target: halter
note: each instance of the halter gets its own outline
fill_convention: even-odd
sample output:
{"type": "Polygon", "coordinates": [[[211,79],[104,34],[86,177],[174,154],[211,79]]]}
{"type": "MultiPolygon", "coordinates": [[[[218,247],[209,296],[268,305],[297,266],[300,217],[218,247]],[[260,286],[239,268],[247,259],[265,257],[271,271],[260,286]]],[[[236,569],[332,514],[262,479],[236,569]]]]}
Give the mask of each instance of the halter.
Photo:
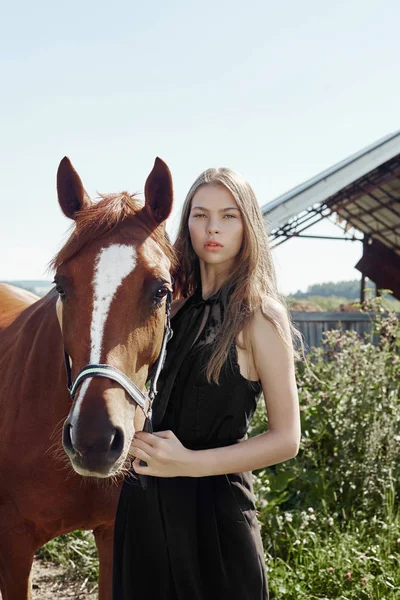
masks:
{"type": "Polygon", "coordinates": [[[104,377],[116,381],[140,407],[143,411],[146,418],[145,430],[152,432],[151,418],[152,420],[152,405],[157,393],[157,382],[166,357],[166,347],[173,334],[170,323],[170,317],[172,297],[172,292],[168,290],[166,298],[166,315],[165,326],[160,353],[154,366],[150,379],[150,385],[148,393],[142,392],[128,376],[115,367],[105,364],[89,364],[81,369],[72,383],[71,370],[69,356],[64,349],[64,357],[67,375],[67,387],[71,398],[73,401],[78,388],[85,379],[92,377],[104,377]]]}

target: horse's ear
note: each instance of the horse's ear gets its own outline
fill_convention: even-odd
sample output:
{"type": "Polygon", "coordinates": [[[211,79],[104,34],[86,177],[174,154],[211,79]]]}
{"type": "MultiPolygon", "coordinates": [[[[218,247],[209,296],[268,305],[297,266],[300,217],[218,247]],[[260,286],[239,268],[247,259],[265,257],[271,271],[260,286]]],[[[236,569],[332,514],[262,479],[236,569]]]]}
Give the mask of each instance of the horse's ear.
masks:
{"type": "Polygon", "coordinates": [[[165,221],[170,214],[172,209],[173,197],[173,192],[172,177],[169,169],[164,161],[157,157],[154,164],[153,168],[146,181],[145,188],[145,205],[151,216],[158,224],[165,221]]]}
{"type": "Polygon", "coordinates": [[[68,157],[64,157],[61,161],[57,173],[57,189],[59,204],[64,214],[69,218],[74,219],[77,212],[91,205],[91,200],[83,186],[80,178],[71,163],[68,157]]]}

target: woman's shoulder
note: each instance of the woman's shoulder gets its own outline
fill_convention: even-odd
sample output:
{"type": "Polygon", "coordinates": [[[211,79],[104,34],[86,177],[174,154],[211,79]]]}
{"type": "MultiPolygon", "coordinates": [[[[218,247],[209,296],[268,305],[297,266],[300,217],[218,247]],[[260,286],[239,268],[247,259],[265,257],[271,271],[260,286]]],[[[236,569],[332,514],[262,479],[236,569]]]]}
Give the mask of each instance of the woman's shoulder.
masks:
{"type": "Polygon", "coordinates": [[[261,338],[266,335],[269,337],[269,330],[274,329],[273,322],[281,329],[288,330],[288,321],[286,309],[279,301],[272,297],[266,296],[260,301],[250,317],[247,321],[244,328],[239,333],[236,340],[241,348],[246,348],[245,337],[245,331],[248,332],[250,343],[254,337],[261,338]]]}
{"type": "Polygon", "coordinates": [[[280,321],[284,321],[287,317],[287,310],[285,306],[278,300],[270,296],[265,296],[260,303],[258,314],[264,314],[264,316],[270,316],[280,321]]]}
{"type": "Polygon", "coordinates": [[[273,322],[282,331],[286,333],[290,338],[290,329],[288,312],[285,306],[278,300],[270,296],[266,296],[261,300],[259,305],[254,312],[250,320],[249,326],[250,332],[259,337],[266,333],[272,327],[274,330],[273,322]]]}

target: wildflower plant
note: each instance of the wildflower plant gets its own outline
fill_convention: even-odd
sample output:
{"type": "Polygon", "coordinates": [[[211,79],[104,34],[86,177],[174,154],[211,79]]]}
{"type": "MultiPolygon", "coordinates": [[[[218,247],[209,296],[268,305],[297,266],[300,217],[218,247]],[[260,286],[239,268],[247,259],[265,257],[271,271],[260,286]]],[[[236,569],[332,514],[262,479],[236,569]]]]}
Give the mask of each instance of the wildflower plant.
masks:
{"type": "MultiPolygon", "coordinates": [[[[309,364],[297,363],[296,374],[300,404],[302,438],[299,453],[294,459],[255,472],[254,483],[267,563],[270,574],[272,597],[279,599],[326,598],[389,599],[400,598],[400,535],[399,512],[400,490],[400,324],[396,314],[385,309],[381,297],[366,301],[361,308],[370,318],[370,331],[362,336],[355,331],[338,329],[325,332],[321,346],[312,349],[307,358],[309,364]]],[[[252,427],[252,435],[264,431],[269,425],[261,402],[252,427]]]]}

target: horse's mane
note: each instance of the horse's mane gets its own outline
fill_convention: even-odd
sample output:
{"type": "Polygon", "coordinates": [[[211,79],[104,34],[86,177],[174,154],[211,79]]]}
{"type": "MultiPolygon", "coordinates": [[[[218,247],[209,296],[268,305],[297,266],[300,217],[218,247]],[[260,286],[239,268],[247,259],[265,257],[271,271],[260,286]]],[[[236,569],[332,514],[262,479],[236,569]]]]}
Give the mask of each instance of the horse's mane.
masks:
{"type": "Polygon", "coordinates": [[[100,195],[100,200],[83,209],[76,213],[74,220],[73,230],[69,238],[63,247],[49,263],[48,268],[54,272],[64,263],[74,257],[85,245],[110,232],[124,221],[130,221],[142,228],[155,240],[174,266],[174,252],[164,228],[152,220],[142,201],[138,200],[135,194],[131,195],[127,192],[116,194],[100,195]]]}

